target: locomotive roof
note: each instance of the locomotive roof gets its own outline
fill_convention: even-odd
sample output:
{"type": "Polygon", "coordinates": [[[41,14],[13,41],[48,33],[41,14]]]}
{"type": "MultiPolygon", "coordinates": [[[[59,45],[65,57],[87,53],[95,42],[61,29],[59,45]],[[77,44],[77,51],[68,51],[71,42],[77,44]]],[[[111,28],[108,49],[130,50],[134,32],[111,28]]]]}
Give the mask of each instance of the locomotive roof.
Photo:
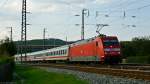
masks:
{"type": "Polygon", "coordinates": [[[86,40],[81,40],[70,45],[72,46],[82,44],[87,43],[92,41],[96,38],[98,37],[92,37],[94,38],[84,39],[86,40]]]}
{"type": "Polygon", "coordinates": [[[90,42],[97,38],[109,38],[107,37],[111,38],[115,38],[117,36],[96,36],[88,39],[82,40],[81,40],[72,44],[69,44],[72,46],[82,44],[90,42]]]}

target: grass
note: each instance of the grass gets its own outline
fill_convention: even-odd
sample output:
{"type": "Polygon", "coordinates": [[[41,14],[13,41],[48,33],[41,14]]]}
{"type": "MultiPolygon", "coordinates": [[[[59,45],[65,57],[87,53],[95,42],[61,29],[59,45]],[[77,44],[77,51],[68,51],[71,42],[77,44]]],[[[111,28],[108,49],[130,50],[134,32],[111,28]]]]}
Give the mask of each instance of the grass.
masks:
{"type": "MultiPolygon", "coordinates": [[[[88,84],[87,81],[84,81],[77,79],[78,78],[72,75],[56,73],[51,72],[47,72],[47,71],[36,68],[25,66],[17,66],[16,69],[17,74],[24,79],[24,84],[88,84]]],[[[17,84],[21,84],[20,83],[19,79],[17,82],[16,80],[17,84]]]]}
{"type": "Polygon", "coordinates": [[[150,64],[150,56],[149,55],[147,56],[133,56],[127,57],[127,63],[139,63],[146,64],[150,64]]]}

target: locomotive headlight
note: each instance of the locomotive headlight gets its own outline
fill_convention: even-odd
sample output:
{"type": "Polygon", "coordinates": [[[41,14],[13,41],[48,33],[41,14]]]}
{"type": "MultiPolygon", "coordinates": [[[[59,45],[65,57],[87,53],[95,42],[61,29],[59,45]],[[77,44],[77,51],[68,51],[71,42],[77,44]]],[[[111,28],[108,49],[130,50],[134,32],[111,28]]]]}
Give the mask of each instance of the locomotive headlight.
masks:
{"type": "Polygon", "coordinates": [[[117,53],[120,54],[120,51],[117,53]]]}
{"type": "Polygon", "coordinates": [[[104,56],[100,56],[103,58],[104,58],[104,56]]]}
{"type": "Polygon", "coordinates": [[[109,54],[109,52],[105,52],[105,54],[109,54]]]}

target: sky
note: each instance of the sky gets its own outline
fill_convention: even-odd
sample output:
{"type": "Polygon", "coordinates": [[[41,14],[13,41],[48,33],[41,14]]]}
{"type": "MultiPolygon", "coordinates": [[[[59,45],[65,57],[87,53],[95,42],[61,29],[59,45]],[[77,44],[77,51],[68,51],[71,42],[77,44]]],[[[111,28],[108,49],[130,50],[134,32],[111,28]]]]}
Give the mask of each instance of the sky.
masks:
{"type": "MultiPolygon", "coordinates": [[[[149,12],[150,6],[150,0],[27,0],[27,11],[30,12],[27,16],[27,23],[31,25],[27,25],[27,38],[28,40],[35,39],[42,39],[43,37],[43,29],[46,28],[46,38],[56,38],[64,40],[73,41],[81,39],[81,31],[82,11],[83,9],[87,9],[84,16],[85,18],[85,39],[87,39],[95,36],[98,35],[96,32],[97,27],[96,24],[108,24],[108,26],[103,27],[100,32],[100,33],[105,34],[109,36],[117,36],[120,41],[128,41],[135,37],[144,36],[150,36],[150,10],[149,12]],[[89,10],[89,15],[87,14],[88,12],[89,10]],[[79,15],[80,16],[75,16],[75,15],[79,15]],[[78,24],[80,25],[75,25],[78,24]]],[[[21,14],[22,0],[0,0],[0,39],[3,39],[10,36],[10,30],[9,26],[13,28],[13,40],[20,40],[21,38],[21,14]]]]}

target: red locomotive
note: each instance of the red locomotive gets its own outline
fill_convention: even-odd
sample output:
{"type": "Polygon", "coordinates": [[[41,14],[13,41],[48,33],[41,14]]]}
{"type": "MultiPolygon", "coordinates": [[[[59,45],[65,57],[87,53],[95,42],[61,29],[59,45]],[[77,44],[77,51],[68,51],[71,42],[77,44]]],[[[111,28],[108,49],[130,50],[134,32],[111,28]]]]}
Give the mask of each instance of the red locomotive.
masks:
{"type": "Polygon", "coordinates": [[[80,43],[71,44],[69,54],[69,60],[72,61],[87,61],[100,62],[113,63],[117,63],[121,60],[120,47],[117,37],[113,36],[104,36],[102,37],[98,37],[94,38],[79,42],[80,43]]]}
{"type": "MultiPolygon", "coordinates": [[[[30,53],[28,53],[27,60],[28,61],[60,61],[78,62],[95,62],[99,63],[102,62],[109,63],[113,63],[117,64],[117,63],[121,62],[121,58],[120,47],[119,42],[116,36],[100,36],[96,37],[93,38],[89,39],[88,39],[81,41],[68,45],[63,46],[51,49],[49,49],[41,51],[30,53]]],[[[16,61],[20,61],[21,59],[20,55],[15,55],[16,61]]]]}

